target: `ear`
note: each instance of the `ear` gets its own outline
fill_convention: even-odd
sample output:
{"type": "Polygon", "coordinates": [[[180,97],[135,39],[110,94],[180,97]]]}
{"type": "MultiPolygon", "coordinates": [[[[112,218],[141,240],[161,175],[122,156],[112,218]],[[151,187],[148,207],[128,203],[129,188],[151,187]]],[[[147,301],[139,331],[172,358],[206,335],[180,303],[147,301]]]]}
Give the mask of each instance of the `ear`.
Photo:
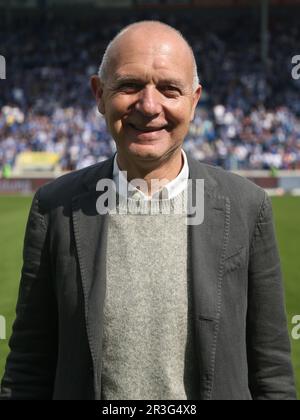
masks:
{"type": "Polygon", "coordinates": [[[192,110],[191,119],[190,121],[192,122],[195,116],[195,111],[198,103],[201,97],[202,91],[202,87],[200,84],[197,89],[193,94],[193,101],[192,110]]]}
{"type": "Polygon", "coordinates": [[[91,76],[90,83],[92,91],[96,100],[97,106],[99,110],[99,111],[103,116],[105,113],[105,107],[103,95],[103,84],[100,79],[99,77],[100,76],[95,75],[91,76]]]}

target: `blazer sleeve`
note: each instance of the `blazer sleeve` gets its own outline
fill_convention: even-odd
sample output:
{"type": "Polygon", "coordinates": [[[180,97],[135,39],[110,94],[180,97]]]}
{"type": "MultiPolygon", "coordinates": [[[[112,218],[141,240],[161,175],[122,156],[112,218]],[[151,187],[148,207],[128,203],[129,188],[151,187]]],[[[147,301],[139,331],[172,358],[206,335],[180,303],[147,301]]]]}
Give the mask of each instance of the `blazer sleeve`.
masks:
{"type": "Polygon", "coordinates": [[[57,355],[57,313],[55,296],[51,281],[51,272],[48,249],[47,248],[48,224],[41,208],[40,197],[41,191],[38,191],[33,200],[27,224],[24,243],[23,260],[23,265],[18,299],[16,311],[16,319],[14,323],[12,336],[9,343],[11,350],[7,360],[4,376],[1,384],[0,399],[25,400],[52,399],[57,355]]]}
{"type": "Polygon", "coordinates": [[[274,225],[271,201],[269,197],[265,194],[256,223],[250,251],[248,296],[247,331],[247,351],[249,371],[249,387],[254,400],[292,400],[296,399],[295,383],[291,361],[291,353],[285,308],[283,283],[280,260],[276,239],[274,225]]]}

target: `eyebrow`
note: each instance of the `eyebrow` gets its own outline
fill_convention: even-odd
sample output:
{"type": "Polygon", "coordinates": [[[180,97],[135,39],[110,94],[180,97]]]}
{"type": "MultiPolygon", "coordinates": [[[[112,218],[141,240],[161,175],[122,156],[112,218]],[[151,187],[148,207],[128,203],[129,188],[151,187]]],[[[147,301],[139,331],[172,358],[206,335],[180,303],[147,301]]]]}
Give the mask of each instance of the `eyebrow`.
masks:
{"type": "MultiPolygon", "coordinates": [[[[116,84],[120,84],[125,82],[130,83],[132,83],[130,82],[144,84],[146,83],[144,79],[138,77],[133,75],[117,75],[114,82],[116,84]]],[[[158,82],[158,85],[172,85],[179,88],[183,90],[185,89],[183,82],[177,79],[171,78],[167,78],[158,82]]]]}

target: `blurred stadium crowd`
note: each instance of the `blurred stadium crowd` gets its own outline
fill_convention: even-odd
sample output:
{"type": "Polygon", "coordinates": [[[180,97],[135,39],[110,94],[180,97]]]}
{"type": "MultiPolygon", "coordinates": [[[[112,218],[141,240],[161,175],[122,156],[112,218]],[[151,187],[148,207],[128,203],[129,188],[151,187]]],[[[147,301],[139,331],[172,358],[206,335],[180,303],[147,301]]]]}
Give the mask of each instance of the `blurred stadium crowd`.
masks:
{"type": "MultiPolygon", "coordinates": [[[[260,55],[259,25],[250,19],[232,19],[226,22],[219,19],[202,24],[196,19],[172,16],[163,20],[181,30],[192,44],[199,66],[199,75],[205,91],[184,145],[185,150],[190,152],[199,160],[233,170],[240,169],[300,169],[300,81],[292,80],[292,56],[299,54],[300,26],[292,19],[272,19],[270,30],[270,56],[267,69],[262,66],[260,55]]],[[[0,52],[7,58],[7,80],[1,82],[0,109],[0,171],[4,164],[14,165],[17,154],[23,151],[53,151],[60,154],[62,168],[66,170],[78,169],[110,157],[115,149],[114,142],[106,130],[104,119],[97,113],[89,85],[89,76],[97,72],[101,57],[108,42],[122,27],[136,19],[132,17],[128,19],[113,17],[87,22],[83,26],[66,22],[43,24],[38,22],[20,26],[10,33],[0,31],[0,52]]],[[[156,19],[161,17],[153,15],[149,17],[156,19]]]]}

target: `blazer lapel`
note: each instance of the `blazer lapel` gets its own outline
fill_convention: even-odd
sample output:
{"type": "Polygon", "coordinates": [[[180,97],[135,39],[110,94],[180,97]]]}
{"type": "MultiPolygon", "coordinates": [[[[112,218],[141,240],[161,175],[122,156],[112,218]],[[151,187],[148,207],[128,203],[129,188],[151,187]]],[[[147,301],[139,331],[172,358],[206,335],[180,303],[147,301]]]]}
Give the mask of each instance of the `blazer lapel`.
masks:
{"type": "MultiPolygon", "coordinates": [[[[224,264],[229,235],[230,213],[230,202],[229,198],[218,194],[216,183],[211,177],[205,167],[189,157],[190,178],[193,180],[198,179],[204,179],[204,220],[202,224],[189,226],[190,249],[193,305],[195,323],[194,327],[200,376],[200,389],[201,399],[211,399],[215,364],[215,359],[222,300],[221,293],[224,264]]],[[[193,182],[193,194],[195,193],[194,180],[193,182]]]]}
{"type": "Polygon", "coordinates": [[[99,358],[101,356],[102,342],[103,308],[105,296],[106,280],[106,251],[107,237],[108,219],[107,215],[102,215],[98,214],[96,206],[97,201],[102,193],[96,191],[97,182],[101,179],[106,178],[112,178],[113,168],[113,157],[102,165],[96,175],[91,176],[85,181],[88,191],[73,199],[73,223],[76,246],[83,288],[85,307],[85,315],[87,332],[93,364],[94,376],[94,383],[96,399],[100,394],[100,382],[101,376],[99,358]]]}

